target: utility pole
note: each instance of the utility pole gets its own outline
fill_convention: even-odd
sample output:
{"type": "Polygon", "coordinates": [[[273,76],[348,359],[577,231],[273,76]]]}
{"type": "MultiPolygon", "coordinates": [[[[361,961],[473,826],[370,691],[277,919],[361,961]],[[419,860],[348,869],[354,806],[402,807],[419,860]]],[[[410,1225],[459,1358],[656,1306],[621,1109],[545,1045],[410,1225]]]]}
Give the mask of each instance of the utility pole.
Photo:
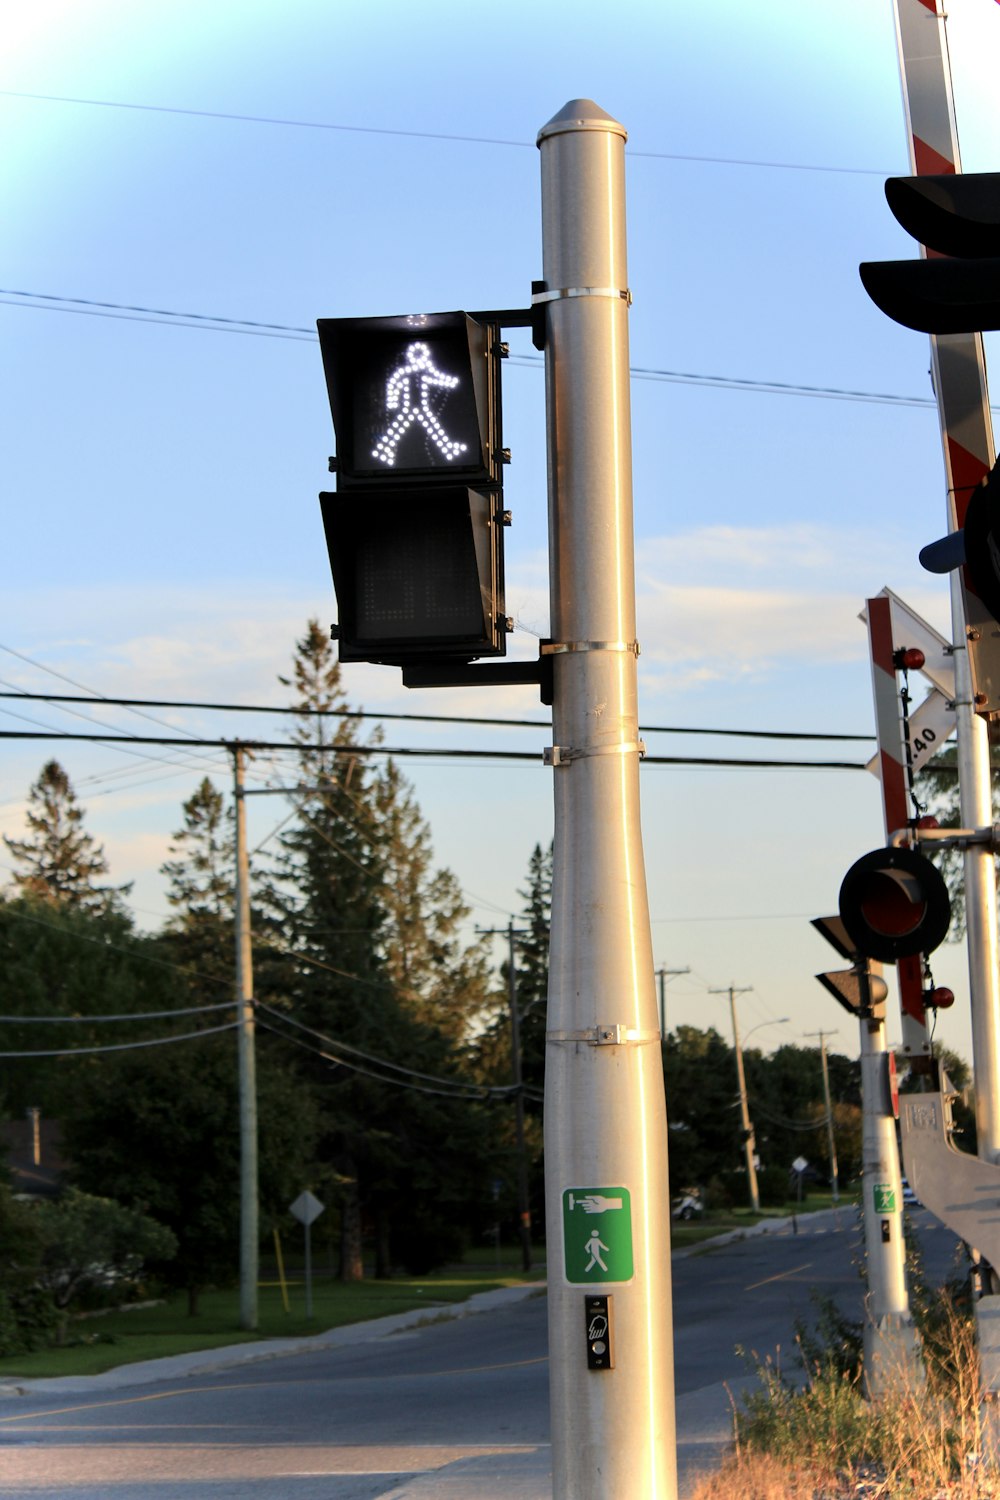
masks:
{"type": "Polygon", "coordinates": [[[236,888],[235,892],[236,966],[236,993],[238,1008],[239,1109],[240,1155],[240,1326],[247,1331],[258,1327],[258,1282],[259,1278],[257,1124],[255,1064],[255,1035],[249,895],[249,866],[247,850],[245,797],[245,750],[238,744],[233,747],[236,824],[236,888]]]}
{"type": "Polygon", "coordinates": [[[527,929],[516,930],[511,920],[506,929],[476,929],[481,935],[498,935],[506,933],[508,940],[508,1001],[511,1029],[512,1079],[514,1087],[517,1165],[518,1221],[522,1253],[522,1268],[528,1272],[532,1267],[530,1197],[529,1199],[520,1034],[520,1017],[516,990],[515,937],[527,935],[527,929]]]}
{"type": "Polygon", "coordinates": [[[829,1081],[828,1062],[826,1048],[826,1036],[835,1034],[821,1031],[805,1034],[808,1037],[818,1036],[820,1041],[821,1065],[824,1091],[832,1197],[834,1203],[839,1203],[839,1184],[838,1163],[836,1154],[831,1096],[829,1081]]]}
{"type": "Polygon", "coordinates": [[[751,992],[753,986],[739,987],[731,986],[709,990],[711,994],[728,994],[729,998],[737,1071],[742,1130],[749,1195],[752,1211],[756,1214],[760,1212],[760,1199],[756,1171],[754,1130],[750,1119],[743,1058],[735,1000],[736,995],[751,992]]]}
{"type": "Polygon", "coordinates": [[[659,982],[659,1009],[661,1038],[666,1038],[666,978],[690,973],[690,966],[677,969],[669,969],[662,966],[655,971],[659,982]]]}
{"type": "Polygon", "coordinates": [[[551,641],[541,647],[553,664],[553,716],[554,846],[545,1097],[545,1138],[553,1477],[556,1500],[677,1500],[666,1118],[650,927],[639,817],[639,757],[631,462],[623,127],[590,100],[573,100],[541,129],[543,281],[532,297],[544,318],[549,493],[551,641]]]}

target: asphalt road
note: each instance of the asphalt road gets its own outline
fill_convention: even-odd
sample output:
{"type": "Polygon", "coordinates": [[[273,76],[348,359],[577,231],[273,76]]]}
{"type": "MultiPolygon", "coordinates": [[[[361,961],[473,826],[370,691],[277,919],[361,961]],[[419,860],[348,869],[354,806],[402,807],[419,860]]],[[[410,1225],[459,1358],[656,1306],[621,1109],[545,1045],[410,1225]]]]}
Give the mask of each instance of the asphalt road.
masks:
{"type": "MultiPolygon", "coordinates": [[[[439,1484],[428,1490],[414,1475],[494,1472],[505,1477],[499,1489],[509,1500],[538,1494],[538,1460],[549,1442],[545,1300],[537,1296],[487,1314],[436,1324],[346,1347],[302,1352],[178,1379],[68,1394],[39,1386],[0,1399],[0,1495],[85,1500],[355,1500],[418,1494],[465,1497],[487,1491],[439,1484]]],[[[810,1291],[815,1287],[836,1296],[846,1310],[860,1316],[862,1289],[857,1266],[861,1237],[851,1210],[838,1223],[803,1224],[801,1233],[747,1240],[674,1261],[677,1411],[697,1412],[700,1392],[747,1375],[734,1345],[787,1359],[793,1346],[795,1317],[810,1318],[810,1291]]],[[[955,1241],[919,1211],[933,1269],[946,1271],[955,1241]]]]}

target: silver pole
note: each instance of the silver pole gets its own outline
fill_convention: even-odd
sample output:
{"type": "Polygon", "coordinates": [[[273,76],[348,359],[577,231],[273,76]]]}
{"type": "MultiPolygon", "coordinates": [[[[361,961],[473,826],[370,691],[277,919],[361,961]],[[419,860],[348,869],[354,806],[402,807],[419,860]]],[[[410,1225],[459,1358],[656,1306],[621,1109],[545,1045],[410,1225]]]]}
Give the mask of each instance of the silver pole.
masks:
{"type": "Polygon", "coordinates": [[[632,511],[623,127],[590,100],[574,100],[540,130],[542,197],[546,327],[551,622],[554,662],[553,751],[555,818],[546,1065],[545,1140],[553,1472],[555,1500],[677,1500],[666,1120],[649,920],[639,820],[639,759],[632,511]],[[591,1304],[606,1297],[609,1330],[592,1338],[591,1304]]]}
{"type": "Polygon", "coordinates": [[[245,771],[244,750],[237,746],[234,750],[234,787],[236,818],[236,985],[239,1020],[238,1033],[240,1162],[240,1327],[252,1331],[258,1327],[258,1283],[259,1279],[257,1133],[254,1020],[249,891],[249,865],[247,852],[244,780],[245,771]]]}
{"type": "MultiPolygon", "coordinates": [[[[1000,1161],[1000,958],[998,950],[996,871],[992,851],[977,848],[966,851],[964,869],[978,1154],[983,1160],[1000,1161]]],[[[962,171],[946,29],[946,6],[928,6],[926,0],[893,0],[912,172],[962,171]]],[[[948,526],[953,531],[962,519],[970,490],[994,466],[995,453],[982,333],[930,336],[932,386],[937,398],[948,492],[948,526]]],[[[960,802],[960,815],[966,828],[993,824],[987,728],[972,705],[971,674],[966,648],[968,630],[979,628],[983,622],[967,620],[959,573],[953,573],[951,593],[960,802]]]]}
{"type": "Polygon", "coordinates": [[[865,1384],[870,1395],[877,1398],[894,1385],[912,1388],[917,1376],[916,1338],[909,1307],[905,1276],[905,1249],[902,1230],[902,1195],[895,1122],[890,1101],[884,1013],[860,1023],[863,1124],[863,1211],[868,1289],[863,1338],[865,1384]]]}
{"type": "MultiPolygon", "coordinates": [[[[967,847],[964,854],[964,891],[970,984],[970,1013],[972,1036],[977,1134],[977,1153],[981,1159],[1000,1163],[1000,955],[998,951],[996,862],[992,849],[984,846],[967,847]]],[[[958,573],[952,575],[952,607],[954,638],[955,703],[960,812],[963,827],[990,827],[993,822],[990,762],[987,724],[974,710],[967,650],[959,648],[965,640],[965,618],[958,573]]]]}

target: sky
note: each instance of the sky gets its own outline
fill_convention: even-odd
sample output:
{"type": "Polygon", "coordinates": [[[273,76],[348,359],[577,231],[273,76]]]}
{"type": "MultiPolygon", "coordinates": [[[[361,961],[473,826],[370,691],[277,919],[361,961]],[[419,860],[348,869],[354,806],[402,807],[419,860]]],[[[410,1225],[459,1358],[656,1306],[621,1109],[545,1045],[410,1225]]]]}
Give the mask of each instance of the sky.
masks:
{"type": "MultiPolygon", "coordinates": [[[[863,294],[857,263],[915,253],[884,204],[883,178],[908,170],[891,0],[841,0],[837,6],[626,0],[611,13],[588,0],[493,4],[231,0],[143,8],[121,0],[38,0],[7,11],[0,76],[2,255],[0,341],[4,590],[0,614],[0,689],[255,705],[288,703],[281,681],[307,620],[337,617],[318,505],[334,440],[314,325],[316,318],[526,305],[541,268],[538,129],[570,99],[587,96],[625,124],[641,724],[706,730],[704,734],[645,733],[650,754],[867,761],[873,743],[795,743],[713,736],[718,729],[874,735],[863,601],[887,585],[948,634],[948,583],[921,572],[916,552],[945,529],[944,481],[926,338],[889,323],[863,294]]],[[[846,868],[883,840],[880,787],[865,771],[644,766],[643,833],[656,964],[671,970],[666,1023],[730,1027],[725,985],[737,985],[743,1039],[766,1049],[825,1030],[835,1051],[857,1054],[857,1026],[812,977],[841,963],[808,923],[833,911],[846,868]]],[[[441,863],[455,871],[479,926],[499,927],[520,910],[529,856],[553,831],[545,714],[531,688],[405,691],[395,668],[351,664],[342,675],[350,702],[369,711],[535,718],[536,729],[387,722],[388,745],[531,750],[538,763],[405,761],[441,863]]],[[[166,913],[161,867],[185,800],[205,773],[226,789],[232,774],[224,752],[0,739],[0,833],[21,834],[27,790],[50,755],[63,763],[142,927],[156,929],[166,913]]],[[[543,366],[525,333],[512,329],[503,386],[505,471],[507,610],[517,621],[509,654],[533,658],[548,624],[543,366]]],[[[949,35],[964,170],[995,170],[997,0],[951,0],[949,35]]],[[[281,719],[158,708],[154,724],[130,712],[0,700],[0,728],[98,732],[69,709],[122,733],[281,738],[281,719]]],[[[934,975],[959,997],[937,1027],[940,1039],[970,1057],[965,951],[949,945],[933,957],[934,975]]],[[[280,795],[250,799],[250,848],[261,851],[291,807],[280,795]]],[[[279,786],[290,758],[257,757],[255,786],[279,786]]]]}

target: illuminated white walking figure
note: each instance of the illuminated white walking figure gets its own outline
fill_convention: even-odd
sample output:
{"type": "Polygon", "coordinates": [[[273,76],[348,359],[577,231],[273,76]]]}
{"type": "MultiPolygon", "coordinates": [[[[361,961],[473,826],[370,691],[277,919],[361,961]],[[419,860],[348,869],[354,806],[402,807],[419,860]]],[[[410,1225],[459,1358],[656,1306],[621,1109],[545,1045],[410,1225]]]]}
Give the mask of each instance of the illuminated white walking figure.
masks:
{"type": "Polygon", "coordinates": [[[397,413],[373,449],[373,456],[391,467],[394,463],[399,444],[404,435],[415,423],[420,425],[447,460],[454,460],[468,445],[452,440],[430,406],[430,392],[435,388],[449,390],[459,385],[459,378],[440,371],[433,365],[430,347],[425,342],[414,342],[405,349],[405,362],[395,369],[386,381],[386,411],[397,413]]]}

